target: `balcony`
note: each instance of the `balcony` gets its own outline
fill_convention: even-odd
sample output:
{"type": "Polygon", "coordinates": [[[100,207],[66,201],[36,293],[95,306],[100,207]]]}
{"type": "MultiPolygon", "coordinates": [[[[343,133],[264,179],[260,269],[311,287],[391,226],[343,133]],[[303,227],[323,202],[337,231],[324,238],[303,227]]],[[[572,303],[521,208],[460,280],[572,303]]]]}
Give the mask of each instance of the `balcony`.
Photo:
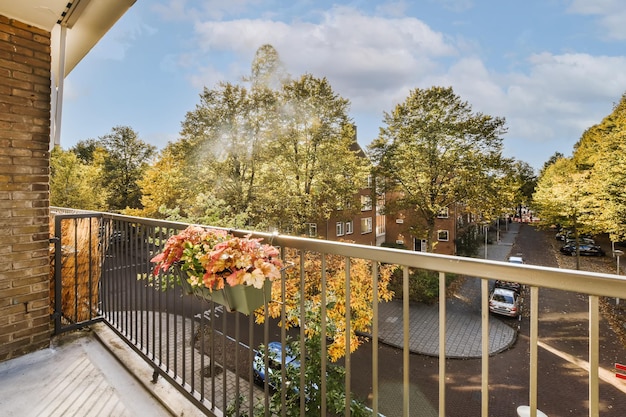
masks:
{"type": "MultiPolygon", "coordinates": [[[[626,411],[626,385],[614,373],[615,362],[626,362],[626,358],[606,349],[607,341],[615,338],[600,314],[601,297],[626,299],[626,284],[621,276],[505,263],[510,246],[491,246],[488,252],[491,260],[480,260],[326,241],[256,233],[281,248],[352,259],[398,265],[403,271],[403,293],[408,294],[409,267],[437,271],[442,290],[447,274],[463,275],[476,282],[478,310],[459,314],[458,305],[441,295],[437,306],[416,306],[406,298],[373,305],[374,320],[362,346],[339,362],[345,369],[346,405],[355,400],[365,402],[372,412],[387,416],[514,416],[518,407],[527,405],[530,416],[540,415],[537,408],[551,416],[563,415],[618,416],[626,411]],[[524,307],[528,313],[520,322],[490,316],[488,306],[489,280],[504,278],[526,285],[524,307]],[[589,346],[584,357],[574,357],[554,348],[553,340],[566,337],[589,346]],[[583,387],[585,394],[574,404],[565,404],[558,385],[552,384],[556,376],[566,388],[583,387]],[[573,304],[554,306],[552,298],[556,291],[567,293],[585,305],[583,312],[573,304]],[[539,337],[541,328],[548,320],[554,335],[539,337]],[[503,350],[516,351],[515,361],[503,362],[503,350]],[[504,366],[510,371],[498,372],[504,366]]],[[[159,243],[187,225],[101,213],[84,213],[56,210],[55,220],[58,237],[53,260],[63,278],[62,291],[55,298],[55,328],[57,335],[89,326],[110,349],[126,359],[140,357],[144,361],[127,366],[158,398],[177,402],[169,410],[186,415],[253,415],[256,408],[267,410],[272,389],[268,384],[255,384],[252,368],[254,349],[276,340],[285,344],[289,334],[304,340],[305,327],[287,330],[268,318],[260,326],[249,316],[225,312],[213,303],[182,295],[180,290],[156,291],[136,277],[151,270],[150,257],[159,250],[159,243]],[[81,266],[80,256],[88,256],[89,262],[81,266]]],[[[305,414],[308,405],[304,388],[299,390],[300,415],[334,415],[323,407],[305,414]]],[[[58,394],[76,397],[83,391],[93,396],[104,388],[93,388],[93,392],[81,385],[58,394]]],[[[323,377],[319,387],[323,399],[328,388],[323,377]]],[[[378,282],[378,268],[371,270],[372,282],[378,282]]],[[[331,365],[322,354],[322,370],[331,365]]],[[[283,294],[272,294],[273,300],[283,300],[283,294]]],[[[347,407],[344,416],[355,415],[347,407]]],[[[325,274],[319,274],[324,289],[325,274]]],[[[288,389],[281,387],[283,400],[288,389]]],[[[351,278],[347,267],[346,282],[351,278]]],[[[240,236],[247,231],[233,231],[240,236]]],[[[28,375],[34,382],[39,377],[28,375]]]]}

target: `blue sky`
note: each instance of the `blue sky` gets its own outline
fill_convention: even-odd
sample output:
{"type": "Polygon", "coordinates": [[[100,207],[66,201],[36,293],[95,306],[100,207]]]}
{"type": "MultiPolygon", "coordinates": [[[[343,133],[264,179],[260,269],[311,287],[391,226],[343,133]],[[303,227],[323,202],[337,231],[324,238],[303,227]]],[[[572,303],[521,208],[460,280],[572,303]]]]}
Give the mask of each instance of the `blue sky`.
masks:
{"type": "Polygon", "coordinates": [[[504,136],[504,154],[526,162],[538,169],[557,151],[569,156],[583,132],[609,114],[626,90],[626,12],[620,0],[527,0],[522,2],[489,0],[356,1],[202,0],[139,0],[66,79],[61,144],[66,150],[80,140],[105,136],[117,125],[132,127],[142,140],[161,148],[169,141],[176,140],[186,113],[194,109],[204,86],[212,89],[219,81],[239,82],[249,71],[256,49],[267,42],[275,47],[292,77],[308,73],[328,79],[336,93],[351,101],[350,116],[357,125],[359,143],[365,148],[378,134],[385,113],[404,100],[412,89],[449,85],[475,111],[506,118],[508,131],[504,136]]]}

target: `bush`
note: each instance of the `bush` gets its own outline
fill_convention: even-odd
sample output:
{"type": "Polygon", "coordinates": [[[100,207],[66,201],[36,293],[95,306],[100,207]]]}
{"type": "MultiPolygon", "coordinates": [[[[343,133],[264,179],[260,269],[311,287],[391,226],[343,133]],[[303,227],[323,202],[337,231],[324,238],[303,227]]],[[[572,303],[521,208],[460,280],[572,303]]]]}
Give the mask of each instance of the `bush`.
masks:
{"type": "MultiPolygon", "coordinates": [[[[429,304],[437,302],[439,295],[439,272],[417,269],[410,269],[409,274],[409,300],[415,302],[429,304]]],[[[403,271],[399,267],[394,273],[390,284],[390,288],[394,293],[396,298],[403,298],[403,271]]],[[[446,274],[446,289],[459,277],[456,274],[446,274]]]]}
{"type": "Polygon", "coordinates": [[[458,239],[457,237],[456,241],[457,253],[459,256],[472,257],[476,257],[478,253],[478,249],[482,243],[482,240],[479,235],[475,226],[471,226],[463,231],[459,231],[458,239]]]}

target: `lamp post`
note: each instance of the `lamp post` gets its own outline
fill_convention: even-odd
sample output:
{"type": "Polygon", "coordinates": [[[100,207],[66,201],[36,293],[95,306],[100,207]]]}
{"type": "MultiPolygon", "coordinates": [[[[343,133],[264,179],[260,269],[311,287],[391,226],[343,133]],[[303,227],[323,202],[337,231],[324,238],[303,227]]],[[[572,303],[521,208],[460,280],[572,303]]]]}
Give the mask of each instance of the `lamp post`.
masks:
{"type": "Polygon", "coordinates": [[[485,224],[484,227],[485,240],[484,247],[484,258],[487,259],[487,254],[488,236],[488,228],[489,228],[488,224],[485,224]]]}
{"type": "MultiPolygon", "coordinates": [[[[614,255],[617,259],[616,263],[617,265],[617,269],[616,274],[619,275],[620,275],[620,256],[621,256],[625,253],[621,250],[613,250],[613,253],[614,255]]],[[[616,298],[616,305],[619,305],[620,301],[620,299],[618,298],[616,298]]]]}
{"type": "Polygon", "coordinates": [[[625,253],[621,250],[614,250],[613,253],[617,260],[616,265],[617,263],[617,269],[616,274],[619,275],[620,275],[620,256],[621,256],[625,253]]]}

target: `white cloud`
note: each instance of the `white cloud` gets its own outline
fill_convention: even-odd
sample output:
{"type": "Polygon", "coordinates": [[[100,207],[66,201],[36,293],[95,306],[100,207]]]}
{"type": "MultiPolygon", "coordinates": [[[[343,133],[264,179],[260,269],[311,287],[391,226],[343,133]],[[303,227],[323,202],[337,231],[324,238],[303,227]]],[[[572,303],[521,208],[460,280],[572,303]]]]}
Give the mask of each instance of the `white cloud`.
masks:
{"type": "MultiPolygon", "coordinates": [[[[433,30],[419,19],[408,17],[385,17],[368,15],[349,7],[336,7],[323,12],[318,22],[295,21],[288,23],[265,19],[198,22],[195,27],[199,46],[197,55],[218,53],[230,55],[233,67],[219,69],[214,65],[207,65],[191,78],[194,85],[212,85],[221,80],[235,81],[248,72],[250,63],[257,48],[267,42],[276,48],[290,73],[297,76],[307,72],[319,77],[327,77],[336,92],[352,102],[352,111],[364,120],[363,125],[380,125],[383,111],[391,111],[394,105],[404,100],[412,88],[427,88],[434,85],[449,86],[476,111],[506,118],[509,132],[505,137],[505,144],[512,149],[530,144],[567,153],[585,129],[601,121],[626,89],[626,57],[596,56],[580,53],[561,54],[537,53],[522,61],[519,53],[511,51],[515,71],[505,71],[506,61],[498,67],[485,64],[481,47],[474,39],[460,36],[452,38],[433,30]]],[[[605,7],[583,9],[582,3],[574,2],[571,10],[577,13],[606,12],[617,3],[604,0],[600,5],[605,7]]],[[[537,168],[550,156],[536,151],[528,162],[537,168]]],[[[385,12],[387,16],[395,16],[394,11],[402,11],[403,2],[389,4],[385,12]]],[[[370,138],[377,133],[368,132],[365,136],[370,138]]]]}
{"type": "Polygon", "coordinates": [[[586,15],[595,15],[599,16],[599,23],[601,27],[601,35],[611,40],[626,40],[626,9],[622,0],[573,0],[569,8],[570,13],[586,15]]]}
{"type": "Polygon", "coordinates": [[[323,13],[319,23],[297,22],[290,24],[267,20],[242,20],[199,23],[196,27],[201,49],[207,51],[231,50],[243,57],[252,57],[259,46],[268,42],[275,47],[291,73],[297,75],[307,72],[319,77],[327,77],[338,92],[351,100],[355,108],[363,108],[375,100],[389,102],[400,93],[405,96],[409,88],[414,87],[423,76],[438,69],[437,58],[457,55],[457,49],[440,33],[434,31],[416,18],[385,18],[366,15],[349,7],[337,7],[323,13]]]}

